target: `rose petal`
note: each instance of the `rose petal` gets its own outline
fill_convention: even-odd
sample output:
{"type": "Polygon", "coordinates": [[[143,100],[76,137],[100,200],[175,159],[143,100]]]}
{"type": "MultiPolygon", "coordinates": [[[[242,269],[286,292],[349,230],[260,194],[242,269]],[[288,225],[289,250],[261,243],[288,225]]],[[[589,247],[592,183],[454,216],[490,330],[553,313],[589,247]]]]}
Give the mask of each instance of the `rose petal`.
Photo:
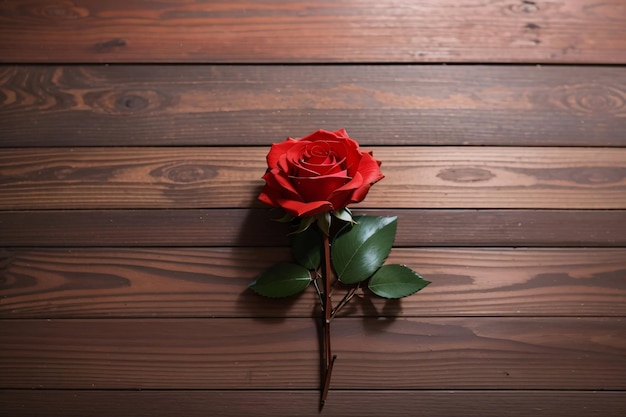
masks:
{"type": "Polygon", "coordinates": [[[343,158],[346,154],[346,153],[352,149],[352,144],[350,143],[351,139],[337,139],[333,140],[328,140],[324,142],[328,144],[329,149],[336,155],[341,155],[343,158]]]}
{"type": "Polygon", "coordinates": [[[271,206],[280,207],[277,201],[280,199],[280,195],[278,194],[276,189],[273,188],[266,185],[262,190],[258,197],[260,201],[271,206]]]}
{"type": "Polygon", "coordinates": [[[294,199],[302,202],[302,198],[289,179],[283,172],[277,169],[273,170],[269,171],[262,178],[266,181],[266,186],[277,190],[278,193],[288,198],[294,199]]]}
{"type": "Polygon", "coordinates": [[[306,136],[301,138],[300,141],[309,141],[330,140],[337,139],[339,136],[336,135],[335,132],[332,132],[320,129],[320,130],[314,132],[306,136]]]}
{"type": "Polygon", "coordinates": [[[297,201],[282,197],[276,189],[266,186],[259,195],[258,199],[265,204],[282,209],[289,214],[297,217],[312,216],[332,210],[332,207],[330,203],[326,201],[320,201],[308,203],[297,201]]]}
{"type": "Polygon", "coordinates": [[[331,163],[333,153],[332,149],[326,141],[322,141],[320,142],[314,142],[307,146],[305,151],[300,160],[306,162],[313,164],[326,164],[331,163]]]}
{"type": "Polygon", "coordinates": [[[315,177],[291,177],[290,179],[294,187],[306,202],[319,201],[328,201],[328,199],[332,193],[346,183],[351,179],[344,176],[335,174],[335,175],[315,177]]]}
{"type": "Polygon", "coordinates": [[[333,210],[332,206],[329,202],[325,201],[318,201],[306,203],[298,202],[291,200],[285,200],[287,199],[279,201],[279,206],[283,208],[286,212],[294,216],[299,217],[308,217],[317,215],[326,212],[333,210]]]}
{"type": "Polygon", "coordinates": [[[337,188],[331,195],[328,199],[332,204],[335,210],[338,210],[346,207],[349,203],[353,202],[351,198],[355,191],[357,189],[363,185],[362,176],[357,172],[352,180],[348,182],[341,187],[337,188]]]}
{"type": "Polygon", "coordinates": [[[365,198],[369,191],[371,187],[370,184],[363,184],[360,188],[356,189],[350,197],[349,202],[350,203],[356,203],[361,202],[365,198]]]}
{"type": "Polygon", "coordinates": [[[340,128],[340,129],[333,132],[336,136],[344,138],[349,138],[349,137],[345,129],[344,128],[340,128]]]}
{"type": "Polygon", "coordinates": [[[354,189],[351,195],[348,199],[348,204],[351,203],[356,203],[360,202],[365,198],[369,191],[371,187],[371,183],[367,183],[363,181],[362,180],[362,184],[358,187],[354,189]]]}
{"type": "Polygon", "coordinates": [[[292,146],[292,147],[288,149],[285,155],[287,164],[289,165],[289,171],[291,168],[299,165],[305,152],[306,152],[306,148],[309,144],[309,142],[304,142],[300,141],[292,146]]]}
{"type": "Polygon", "coordinates": [[[306,169],[304,170],[315,172],[319,175],[328,175],[343,171],[345,171],[344,167],[345,157],[339,161],[335,161],[331,163],[327,164],[312,164],[305,162],[300,163],[300,167],[306,169]]]}
{"type": "Polygon", "coordinates": [[[363,181],[371,185],[381,180],[384,176],[380,170],[380,162],[376,160],[368,153],[363,153],[358,169],[358,173],[359,171],[363,177],[363,181]]]}
{"type": "Polygon", "coordinates": [[[309,177],[314,176],[315,172],[319,176],[334,174],[342,171],[345,159],[345,147],[342,143],[322,141],[320,142],[308,142],[304,148],[302,145],[292,147],[289,151],[287,156],[288,162],[291,168],[289,171],[292,176],[304,176],[309,177]],[[305,172],[299,172],[303,168],[305,172]]]}
{"type": "Polygon", "coordinates": [[[300,166],[295,169],[293,173],[293,177],[315,177],[320,176],[320,172],[309,168],[303,164],[300,165],[300,166]]]}
{"type": "Polygon", "coordinates": [[[288,155],[284,154],[280,156],[278,160],[275,168],[277,168],[284,172],[285,174],[289,175],[291,169],[289,164],[287,160],[287,156],[288,155]]]}
{"type": "Polygon", "coordinates": [[[342,186],[336,189],[335,191],[338,191],[353,190],[362,186],[363,184],[363,178],[362,176],[358,171],[353,178],[348,182],[342,186]]]}
{"type": "Polygon", "coordinates": [[[346,140],[346,160],[344,163],[345,168],[346,168],[352,177],[358,170],[359,165],[362,158],[362,152],[358,150],[358,144],[351,140],[346,140]]]}
{"type": "MultiPolygon", "coordinates": [[[[266,183],[258,197],[259,200],[272,206],[281,208],[281,201],[286,200],[293,200],[293,195],[290,196],[288,192],[287,194],[284,189],[277,185],[275,179],[271,178],[267,180],[266,179],[266,183]]],[[[300,198],[296,193],[296,198],[299,199],[300,198]]]]}
{"type": "Polygon", "coordinates": [[[294,139],[289,138],[284,141],[280,143],[272,144],[269,152],[266,158],[267,162],[269,168],[273,168],[277,166],[280,156],[286,154],[289,149],[295,144],[299,142],[294,139]]]}
{"type": "Polygon", "coordinates": [[[346,138],[339,141],[328,142],[334,153],[337,157],[338,161],[342,165],[342,169],[347,169],[352,176],[356,170],[356,169],[350,169],[351,165],[355,168],[360,160],[360,153],[358,150],[358,145],[355,141],[346,138]]]}

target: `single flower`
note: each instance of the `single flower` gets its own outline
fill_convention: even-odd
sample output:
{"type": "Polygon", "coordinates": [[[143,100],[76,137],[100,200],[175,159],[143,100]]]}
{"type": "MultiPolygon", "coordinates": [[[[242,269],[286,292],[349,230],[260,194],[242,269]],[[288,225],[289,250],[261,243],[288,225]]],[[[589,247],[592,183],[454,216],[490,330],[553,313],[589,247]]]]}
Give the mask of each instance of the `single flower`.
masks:
{"type": "Polygon", "coordinates": [[[296,217],[307,217],[316,216],[322,213],[341,210],[350,204],[362,201],[372,185],[384,177],[380,170],[380,162],[373,158],[372,152],[361,150],[358,143],[349,137],[344,128],[333,132],[319,130],[299,139],[289,138],[281,143],[273,144],[267,156],[268,169],[263,178],[266,183],[258,199],[269,205],[282,209],[287,213],[296,217]]]}
{"type": "Polygon", "coordinates": [[[397,217],[369,216],[353,217],[347,205],[363,201],[372,185],[384,177],[379,168],[381,163],[372,157],[372,152],[361,150],[357,142],[350,138],[343,128],[334,132],[319,130],[298,140],[291,138],[272,145],[267,157],[268,169],[263,177],[265,185],[259,197],[261,201],[285,211],[287,215],[279,220],[297,222],[292,245],[295,262],[279,264],[262,273],[248,286],[256,293],[272,298],[293,296],[305,291],[312,282],[317,292],[322,313],[323,341],[320,408],[325,404],[336,355],[332,355],[330,325],[333,318],[360,290],[362,283],[369,280],[368,287],[374,295],[389,298],[403,298],[420,290],[430,283],[404,265],[383,265],[392,248],[397,226],[397,217]],[[331,298],[332,287],[339,282],[350,288],[336,306],[331,298]],[[333,221],[341,222],[339,228],[330,228],[333,221]],[[315,223],[318,228],[308,228],[315,223]]]}

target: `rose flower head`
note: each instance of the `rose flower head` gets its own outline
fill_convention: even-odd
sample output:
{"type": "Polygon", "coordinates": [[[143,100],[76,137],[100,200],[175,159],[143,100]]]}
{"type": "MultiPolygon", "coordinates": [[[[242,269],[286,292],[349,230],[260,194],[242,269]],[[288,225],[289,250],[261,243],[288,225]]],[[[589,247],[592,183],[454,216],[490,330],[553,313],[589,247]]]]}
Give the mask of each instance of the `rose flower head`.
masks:
{"type": "Polygon", "coordinates": [[[357,142],[349,137],[344,128],[333,132],[319,130],[299,139],[289,138],[281,143],[273,144],[267,156],[268,169],[263,178],[266,183],[259,197],[260,201],[283,210],[290,215],[298,217],[308,217],[331,211],[342,210],[350,204],[362,201],[372,185],[384,177],[380,170],[380,162],[374,159],[371,152],[361,150],[357,142]]]}

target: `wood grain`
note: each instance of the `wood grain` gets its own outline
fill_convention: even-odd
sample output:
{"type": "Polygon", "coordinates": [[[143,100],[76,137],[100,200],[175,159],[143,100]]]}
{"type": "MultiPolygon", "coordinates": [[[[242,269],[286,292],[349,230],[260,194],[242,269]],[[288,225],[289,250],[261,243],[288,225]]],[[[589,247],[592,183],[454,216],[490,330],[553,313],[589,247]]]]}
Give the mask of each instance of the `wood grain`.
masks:
{"type": "MultiPolygon", "coordinates": [[[[232,248],[86,249],[75,248],[64,250],[27,250],[5,251],[0,259],[0,318],[163,317],[308,317],[319,315],[316,295],[312,287],[297,298],[270,301],[251,292],[246,286],[261,272],[279,262],[290,262],[291,256],[287,249],[232,248]]],[[[626,249],[452,249],[394,249],[387,262],[409,265],[433,283],[417,295],[394,301],[378,298],[367,292],[360,298],[355,298],[341,314],[352,316],[387,317],[418,316],[626,316],[626,249]]],[[[334,297],[341,298],[343,290],[338,288],[334,297]]]]}
{"type": "MultiPolygon", "coordinates": [[[[251,319],[89,320],[6,320],[0,328],[0,384],[1,388],[150,389],[316,389],[319,363],[318,344],[314,321],[310,319],[251,319]]],[[[623,354],[626,344],[623,318],[421,318],[388,320],[366,319],[340,319],[333,322],[334,351],[338,356],[333,373],[333,387],[339,389],[490,389],[557,389],[622,390],[626,388],[626,359],[623,354]]]]}
{"type": "MultiPolygon", "coordinates": [[[[294,230],[289,226],[271,220],[280,216],[272,209],[256,209],[98,210],[0,211],[0,246],[9,247],[80,247],[225,246],[286,246],[289,242],[287,234],[294,230]]],[[[626,245],[626,210],[526,210],[384,209],[380,210],[354,209],[355,214],[397,216],[399,226],[394,244],[398,247],[436,246],[618,247],[626,245]]]]}
{"type": "Polygon", "coordinates": [[[301,137],[320,128],[332,130],[343,127],[363,145],[440,145],[625,146],[626,139],[626,71],[618,67],[454,66],[361,65],[297,66],[205,66],[167,65],[9,66],[0,66],[0,147],[44,146],[268,145],[290,136],[301,137]]]}
{"type": "MultiPolygon", "coordinates": [[[[189,417],[203,417],[209,414],[224,417],[240,417],[245,414],[260,417],[290,416],[315,417],[320,415],[317,406],[319,394],[314,391],[234,391],[198,390],[169,391],[165,390],[137,391],[58,390],[0,390],[0,407],[13,417],[83,417],[88,414],[92,417],[109,417],[113,414],[138,417],[156,417],[178,415],[189,417]],[[106,407],[94,407],[94,404],[106,404],[106,407]]],[[[403,417],[407,416],[426,417],[503,417],[526,417],[530,415],[538,417],[621,417],[626,404],[626,395],[622,392],[555,391],[501,391],[486,390],[464,391],[414,390],[364,391],[332,390],[323,412],[326,417],[357,417],[370,416],[403,417]]]]}
{"type": "Polygon", "coordinates": [[[196,1],[161,1],[157,4],[146,0],[84,0],[79,3],[64,1],[49,3],[6,1],[0,3],[0,54],[3,62],[358,62],[519,62],[542,63],[626,63],[626,16],[622,0],[609,0],[599,3],[588,0],[523,1],[511,0],[433,0],[416,3],[411,0],[370,0],[298,2],[254,1],[249,0],[200,2],[196,1]]]}
{"type": "MultiPolygon", "coordinates": [[[[0,208],[13,210],[28,209],[164,208],[234,208],[261,207],[256,198],[264,182],[259,178],[266,170],[265,158],[268,149],[264,147],[178,148],[71,148],[4,149],[0,156],[0,208]]],[[[360,208],[473,208],[626,209],[626,148],[535,148],[465,147],[373,147],[375,156],[383,162],[384,186],[374,186],[360,208]]]]}
{"type": "Polygon", "coordinates": [[[245,288],[266,267],[290,258],[286,231],[270,220],[275,213],[257,202],[269,144],[317,130],[344,128],[382,161],[386,177],[355,210],[369,214],[399,216],[400,228],[389,262],[409,264],[432,282],[423,292],[396,302],[360,294],[333,322],[333,348],[337,355],[326,416],[623,416],[626,405],[626,9],[624,0],[367,0],[298,2],[286,0],[109,0],[0,0],[0,416],[319,415],[319,312],[312,287],[296,299],[268,301],[245,288]]]}

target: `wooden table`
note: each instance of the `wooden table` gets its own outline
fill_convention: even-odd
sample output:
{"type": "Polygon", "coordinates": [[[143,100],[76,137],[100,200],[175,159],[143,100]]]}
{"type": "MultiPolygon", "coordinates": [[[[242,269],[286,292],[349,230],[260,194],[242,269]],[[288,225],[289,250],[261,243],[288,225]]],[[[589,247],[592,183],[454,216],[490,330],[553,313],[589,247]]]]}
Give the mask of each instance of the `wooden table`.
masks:
{"type": "Polygon", "coordinates": [[[399,216],[399,231],[390,261],[408,264],[433,283],[422,292],[398,302],[364,298],[333,323],[334,349],[338,356],[324,416],[623,416],[626,405],[626,3],[622,0],[378,0],[288,1],[8,0],[0,4],[0,414],[8,416],[318,416],[319,358],[314,291],[310,290],[296,300],[269,302],[249,292],[245,285],[268,266],[290,257],[286,230],[272,222],[273,213],[256,201],[269,144],[317,130],[343,128],[382,161],[385,177],[354,212],[399,216]]]}

